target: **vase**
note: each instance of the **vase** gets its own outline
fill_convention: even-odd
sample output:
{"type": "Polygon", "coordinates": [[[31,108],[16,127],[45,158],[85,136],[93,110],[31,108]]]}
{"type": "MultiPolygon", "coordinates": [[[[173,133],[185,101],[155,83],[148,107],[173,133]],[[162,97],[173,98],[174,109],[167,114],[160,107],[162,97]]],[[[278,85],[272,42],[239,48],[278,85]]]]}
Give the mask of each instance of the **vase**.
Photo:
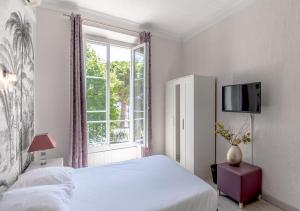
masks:
{"type": "Polygon", "coordinates": [[[241,163],[242,159],[242,152],[239,146],[237,145],[231,145],[231,146],[227,153],[227,161],[230,165],[237,166],[241,163]]]}

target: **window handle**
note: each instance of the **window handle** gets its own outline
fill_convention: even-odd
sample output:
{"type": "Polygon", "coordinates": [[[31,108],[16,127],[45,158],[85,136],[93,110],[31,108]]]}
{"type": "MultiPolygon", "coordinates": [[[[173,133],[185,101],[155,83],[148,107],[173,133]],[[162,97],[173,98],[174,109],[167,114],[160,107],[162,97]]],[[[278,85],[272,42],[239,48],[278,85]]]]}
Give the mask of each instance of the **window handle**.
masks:
{"type": "Polygon", "coordinates": [[[182,119],[182,130],[184,130],[184,119],[182,119]]]}

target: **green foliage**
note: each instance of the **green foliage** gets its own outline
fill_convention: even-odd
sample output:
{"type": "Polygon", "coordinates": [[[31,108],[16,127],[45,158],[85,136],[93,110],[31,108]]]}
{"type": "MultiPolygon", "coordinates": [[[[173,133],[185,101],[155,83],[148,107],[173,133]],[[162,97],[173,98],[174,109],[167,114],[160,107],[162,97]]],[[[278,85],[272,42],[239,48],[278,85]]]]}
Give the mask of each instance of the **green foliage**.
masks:
{"type": "MultiPolygon", "coordinates": [[[[88,111],[92,110],[105,110],[106,106],[106,79],[105,81],[106,75],[106,65],[101,62],[100,58],[97,57],[96,53],[93,49],[88,46],[87,50],[86,51],[86,75],[88,76],[92,76],[101,77],[104,79],[99,79],[89,78],[87,77],[86,89],[87,99],[87,109],[88,111]]],[[[105,121],[105,116],[104,114],[104,119],[100,119],[105,121]]]]}
{"type": "Polygon", "coordinates": [[[89,76],[96,76],[105,78],[106,76],[106,64],[101,61],[101,59],[97,57],[97,55],[94,49],[92,49],[88,44],[86,51],[86,75],[89,76]]]}
{"type": "Polygon", "coordinates": [[[238,145],[242,142],[245,144],[247,144],[251,142],[251,133],[247,131],[246,125],[244,124],[236,134],[231,130],[229,129],[225,129],[224,125],[221,123],[217,122],[216,125],[215,134],[222,136],[226,141],[232,145],[238,145]]]}
{"type": "Polygon", "coordinates": [[[122,105],[128,105],[129,103],[130,81],[130,63],[125,61],[115,61],[110,64],[110,115],[110,119],[117,120],[115,119],[119,119],[122,117],[119,115],[124,115],[125,110],[122,111],[122,105]]]}
{"type": "Polygon", "coordinates": [[[251,142],[251,135],[249,132],[247,133],[243,135],[242,134],[241,141],[245,144],[247,144],[251,142]]]}
{"type": "Polygon", "coordinates": [[[230,141],[232,138],[234,134],[227,129],[225,129],[224,125],[222,123],[218,123],[217,121],[216,126],[215,134],[216,133],[218,135],[222,136],[225,140],[230,141]]]}

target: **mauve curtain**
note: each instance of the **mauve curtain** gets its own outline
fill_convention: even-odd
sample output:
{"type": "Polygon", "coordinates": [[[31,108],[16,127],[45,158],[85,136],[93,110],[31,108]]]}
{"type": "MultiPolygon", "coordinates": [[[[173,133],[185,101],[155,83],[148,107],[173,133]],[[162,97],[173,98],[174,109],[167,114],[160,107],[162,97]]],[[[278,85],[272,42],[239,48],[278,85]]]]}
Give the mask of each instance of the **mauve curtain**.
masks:
{"type": "Polygon", "coordinates": [[[69,162],[69,166],[76,168],[87,167],[87,123],[86,110],[85,87],[84,58],[83,46],[82,25],[82,20],[80,15],[76,15],[72,14],[70,18],[71,20],[71,46],[70,57],[71,65],[70,63],[71,79],[71,94],[70,121],[71,119],[70,126],[71,124],[70,139],[69,162]]]}
{"type": "Polygon", "coordinates": [[[143,157],[150,156],[152,152],[151,150],[152,138],[152,115],[151,96],[151,33],[149,32],[144,32],[146,31],[139,33],[139,39],[140,43],[147,43],[148,47],[149,48],[145,50],[148,50],[148,69],[147,73],[148,87],[148,139],[146,144],[145,147],[142,147],[141,152],[141,156],[143,157]]]}

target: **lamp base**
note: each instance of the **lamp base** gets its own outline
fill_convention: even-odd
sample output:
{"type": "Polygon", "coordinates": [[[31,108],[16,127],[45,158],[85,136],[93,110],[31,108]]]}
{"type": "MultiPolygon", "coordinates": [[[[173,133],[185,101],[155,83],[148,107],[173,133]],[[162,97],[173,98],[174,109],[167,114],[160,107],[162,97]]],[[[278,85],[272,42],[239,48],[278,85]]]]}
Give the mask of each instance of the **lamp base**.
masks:
{"type": "Polygon", "coordinates": [[[46,155],[46,151],[42,151],[40,154],[40,165],[43,166],[47,164],[46,155]]]}

